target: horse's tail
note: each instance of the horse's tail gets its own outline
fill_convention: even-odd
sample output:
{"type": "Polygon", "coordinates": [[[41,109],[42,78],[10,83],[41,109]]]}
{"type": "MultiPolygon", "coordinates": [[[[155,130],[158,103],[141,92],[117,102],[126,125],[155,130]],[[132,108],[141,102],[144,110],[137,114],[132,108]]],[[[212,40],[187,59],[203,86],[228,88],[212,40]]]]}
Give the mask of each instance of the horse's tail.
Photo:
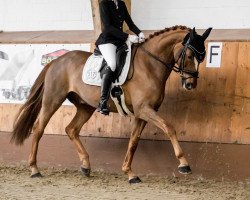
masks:
{"type": "Polygon", "coordinates": [[[42,101],[44,89],[44,82],[46,73],[50,65],[49,63],[48,65],[44,67],[44,68],[39,75],[31,89],[27,100],[23,106],[20,109],[17,115],[14,123],[13,132],[11,139],[11,143],[14,143],[13,142],[17,145],[22,145],[25,139],[27,139],[30,135],[34,124],[41,109],[42,105],[42,101]]]}

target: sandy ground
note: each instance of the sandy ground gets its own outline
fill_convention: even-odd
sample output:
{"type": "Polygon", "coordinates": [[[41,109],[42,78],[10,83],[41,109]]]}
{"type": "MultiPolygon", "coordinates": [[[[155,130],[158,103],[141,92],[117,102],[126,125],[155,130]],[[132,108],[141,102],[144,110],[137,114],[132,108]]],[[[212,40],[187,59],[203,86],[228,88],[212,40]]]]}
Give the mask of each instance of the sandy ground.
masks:
{"type": "Polygon", "coordinates": [[[13,167],[0,165],[0,200],[7,200],[33,199],[52,200],[103,199],[151,199],[158,200],[166,199],[170,200],[175,199],[195,200],[208,199],[214,200],[220,199],[231,200],[235,199],[240,200],[250,200],[250,181],[240,182],[232,182],[209,180],[205,180],[199,177],[190,179],[189,177],[184,177],[180,178],[174,177],[164,177],[149,175],[140,177],[143,181],[143,183],[132,185],[128,184],[126,175],[120,174],[109,174],[102,172],[93,172],[90,178],[82,176],[79,171],[47,169],[42,169],[43,178],[33,179],[29,178],[29,170],[25,167],[13,167]]]}

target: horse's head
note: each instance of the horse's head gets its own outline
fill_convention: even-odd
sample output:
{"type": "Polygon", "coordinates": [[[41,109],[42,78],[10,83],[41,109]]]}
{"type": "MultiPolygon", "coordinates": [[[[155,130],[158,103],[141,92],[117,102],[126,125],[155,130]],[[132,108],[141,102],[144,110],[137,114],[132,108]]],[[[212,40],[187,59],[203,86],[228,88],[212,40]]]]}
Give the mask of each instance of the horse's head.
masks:
{"type": "Polygon", "coordinates": [[[185,37],[182,43],[178,43],[175,47],[174,49],[174,53],[175,61],[178,66],[176,69],[181,75],[183,88],[190,90],[196,88],[197,84],[197,80],[199,73],[199,64],[204,61],[206,53],[205,46],[205,41],[209,35],[212,29],[213,28],[209,28],[202,34],[204,35],[198,35],[195,30],[195,28],[192,29],[185,37]]]}

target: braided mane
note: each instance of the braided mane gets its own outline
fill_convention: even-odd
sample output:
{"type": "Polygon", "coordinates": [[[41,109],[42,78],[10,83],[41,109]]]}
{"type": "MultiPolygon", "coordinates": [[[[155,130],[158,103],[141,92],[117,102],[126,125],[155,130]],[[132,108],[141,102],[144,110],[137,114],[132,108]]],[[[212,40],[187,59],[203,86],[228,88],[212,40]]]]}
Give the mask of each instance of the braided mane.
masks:
{"type": "Polygon", "coordinates": [[[181,25],[176,25],[168,28],[162,29],[164,30],[157,31],[152,34],[150,34],[148,38],[146,38],[145,42],[151,39],[156,36],[157,36],[166,32],[168,32],[172,30],[176,30],[178,29],[191,31],[191,28],[181,25]]]}

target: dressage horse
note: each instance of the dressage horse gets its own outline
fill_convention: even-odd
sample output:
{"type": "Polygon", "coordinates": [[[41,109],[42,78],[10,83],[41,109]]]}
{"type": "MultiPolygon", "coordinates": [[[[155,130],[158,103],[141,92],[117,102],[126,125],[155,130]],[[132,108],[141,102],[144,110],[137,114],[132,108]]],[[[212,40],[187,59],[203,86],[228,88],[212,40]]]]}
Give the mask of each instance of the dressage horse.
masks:
{"type": "MultiPolygon", "coordinates": [[[[175,26],[156,32],[148,37],[144,43],[133,49],[133,57],[131,64],[132,78],[126,81],[122,87],[125,95],[125,101],[127,106],[133,115],[134,122],[122,170],[128,175],[129,183],[137,183],[141,181],[133,172],[131,168],[133,157],[137,147],[140,136],[147,122],[151,123],[163,130],[164,134],[169,137],[174,149],[175,155],[181,164],[178,167],[179,172],[183,174],[190,174],[191,170],[178,141],[174,127],[167,121],[160,116],[157,111],[164,99],[166,82],[169,76],[172,71],[179,73],[182,81],[182,87],[189,90],[193,89],[197,86],[197,82],[199,65],[205,58],[205,40],[209,35],[212,28],[207,29],[202,35],[198,35],[195,30],[182,26],[175,26]]],[[[39,142],[44,132],[46,126],[52,116],[61,105],[67,99],[75,105],[77,109],[75,116],[66,128],[66,133],[75,145],[81,161],[81,171],[89,177],[91,168],[88,154],[79,137],[79,133],[82,127],[89,119],[97,108],[100,96],[100,87],[85,84],[82,80],[82,74],[84,65],[91,53],[82,51],[71,51],[48,64],[39,75],[33,86],[26,102],[20,109],[15,122],[11,141],[19,145],[23,144],[24,140],[33,133],[32,147],[29,159],[29,164],[31,171],[31,177],[40,177],[41,175],[38,169],[36,160],[39,142]]],[[[109,100],[108,105],[109,109],[113,112],[117,112],[114,102],[109,100]]]]}

